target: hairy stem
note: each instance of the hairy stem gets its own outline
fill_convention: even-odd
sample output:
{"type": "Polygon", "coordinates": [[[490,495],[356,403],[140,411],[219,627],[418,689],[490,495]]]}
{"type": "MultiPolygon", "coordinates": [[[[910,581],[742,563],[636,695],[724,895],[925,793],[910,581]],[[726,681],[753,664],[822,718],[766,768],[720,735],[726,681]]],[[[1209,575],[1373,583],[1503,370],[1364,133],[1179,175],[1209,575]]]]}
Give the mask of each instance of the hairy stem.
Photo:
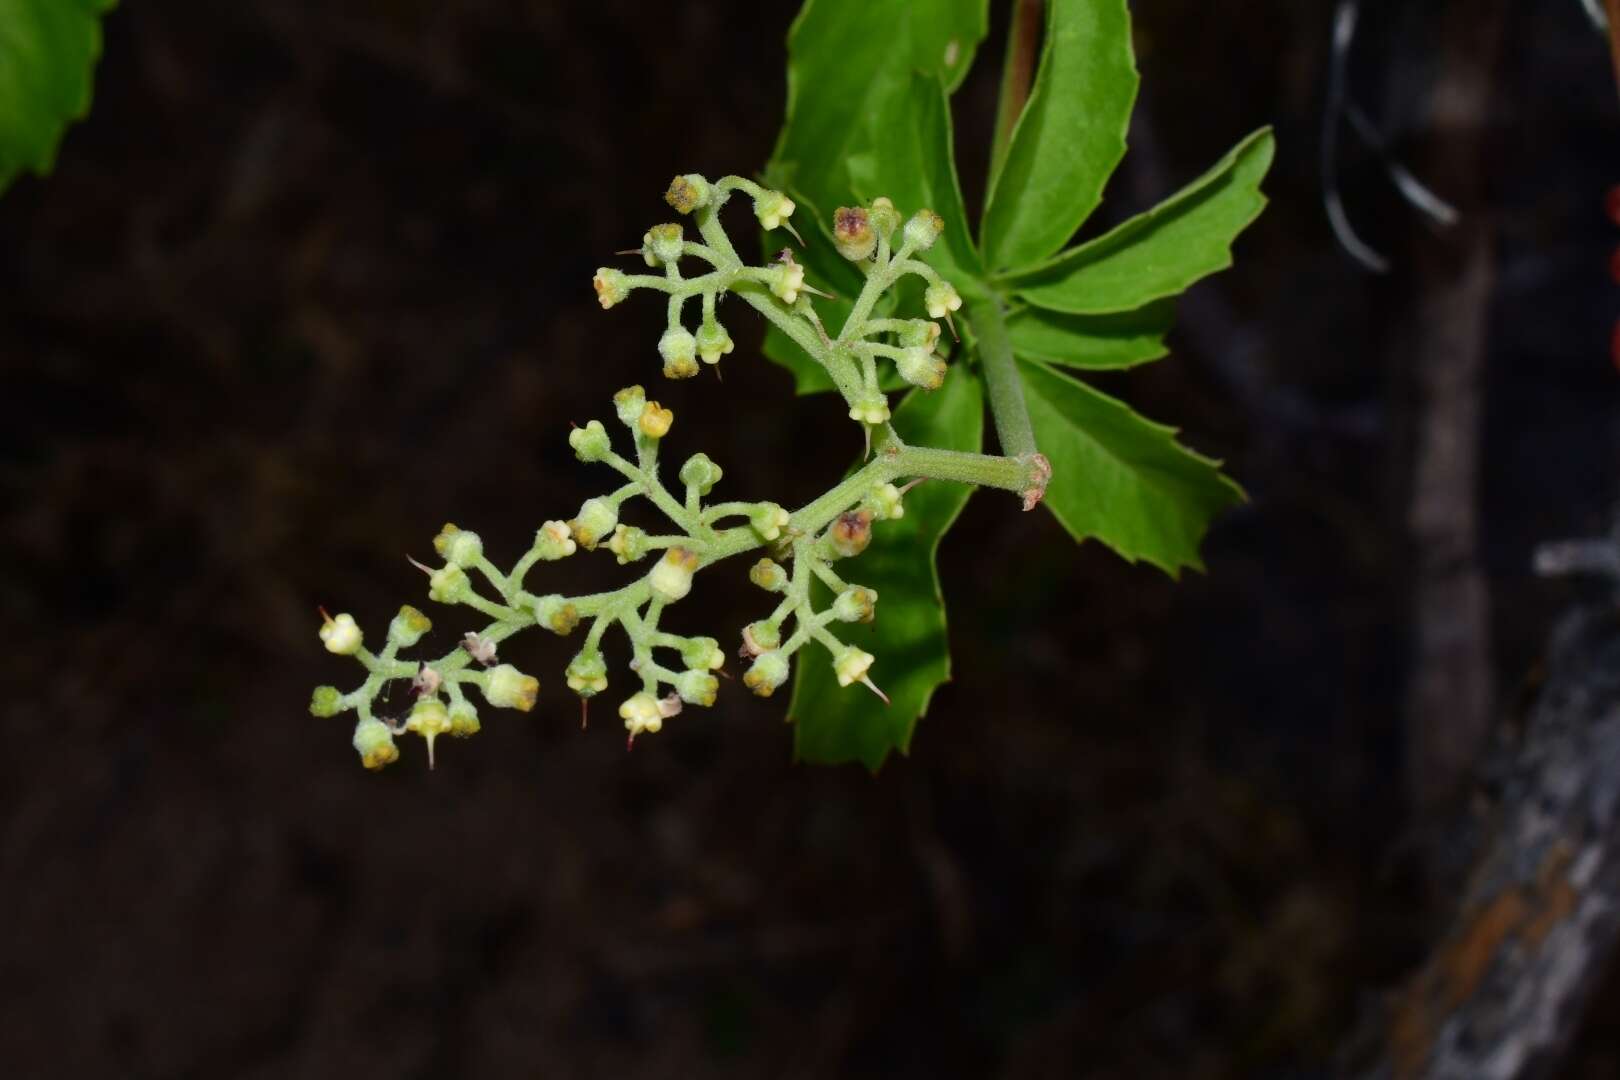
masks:
{"type": "Polygon", "coordinates": [[[976,336],[998,440],[1005,455],[1021,458],[1038,453],[1036,443],[999,300],[993,297],[970,305],[969,316],[976,336]]]}

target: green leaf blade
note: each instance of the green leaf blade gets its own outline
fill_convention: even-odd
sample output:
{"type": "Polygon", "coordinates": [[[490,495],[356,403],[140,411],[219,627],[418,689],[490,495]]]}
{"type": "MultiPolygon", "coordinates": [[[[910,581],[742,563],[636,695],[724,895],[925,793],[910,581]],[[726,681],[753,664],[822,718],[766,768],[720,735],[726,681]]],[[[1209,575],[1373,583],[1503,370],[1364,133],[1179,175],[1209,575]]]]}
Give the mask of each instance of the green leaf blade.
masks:
{"type": "Polygon", "coordinates": [[[85,115],[90,105],[93,71],[102,47],[101,13],[113,6],[114,0],[0,0],[0,190],[25,168],[43,177],[54,168],[57,148],[67,126],[85,115]]]}
{"type": "Polygon", "coordinates": [[[1163,339],[1175,322],[1175,301],[1164,298],[1132,311],[1101,315],[1071,315],[1030,307],[1016,313],[1007,319],[1009,341],[1015,354],[1048,363],[1090,370],[1122,370],[1155,360],[1169,354],[1163,339]]]}
{"type": "Polygon", "coordinates": [[[1203,569],[1198,549],[1213,517],[1244,500],[1242,489],[1218,470],[1219,463],[1187,449],[1173,440],[1174,429],[1148,421],[1117,400],[1037,362],[1020,359],[1019,367],[1038,443],[1054,469],[1044,503],[1079,543],[1094,537],[1131,562],[1146,561],[1177,578],[1182,568],[1203,569]]]}
{"type": "MultiPolygon", "coordinates": [[[[863,686],[838,687],[827,651],[812,643],[796,657],[797,672],[789,715],[795,723],[795,755],[798,760],[823,764],[858,762],[875,771],[893,749],[907,753],[917,719],[925,714],[934,690],[949,677],[950,665],[944,608],[935,559],[940,541],[964,506],[972,490],[962,485],[930,482],[907,493],[904,518],[876,524],[869,548],[859,557],[837,566],[842,577],[878,591],[877,618],[868,625],[832,624],[839,638],[865,649],[876,658],[870,677],[891,696],[887,707],[863,686]]],[[[979,383],[958,371],[937,392],[912,391],[895,411],[894,424],[904,439],[915,444],[968,451],[981,448],[984,403],[979,383]]]]}
{"type": "Polygon", "coordinates": [[[1133,310],[1159,298],[1177,295],[1199,279],[1231,266],[1234,239],[1261,213],[1267,201],[1259,187],[1274,157],[1275,143],[1269,127],[1248,135],[1209,171],[1154,208],[1127,221],[1106,234],[1077,247],[1044,264],[1004,275],[1001,283],[1030,304],[1069,314],[1105,314],[1133,310]]]}
{"type": "Polygon", "coordinates": [[[1000,169],[991,176],[980,235],[986,265],[993,269],[1028,265],[1047,258],[1070,238],[1101,201],[1103,188],[1124,154],[1126,132],[1138,85],[1126,0],[1051,0],[1041,61],[1028,102],[1015,127],[1000,169]]]}

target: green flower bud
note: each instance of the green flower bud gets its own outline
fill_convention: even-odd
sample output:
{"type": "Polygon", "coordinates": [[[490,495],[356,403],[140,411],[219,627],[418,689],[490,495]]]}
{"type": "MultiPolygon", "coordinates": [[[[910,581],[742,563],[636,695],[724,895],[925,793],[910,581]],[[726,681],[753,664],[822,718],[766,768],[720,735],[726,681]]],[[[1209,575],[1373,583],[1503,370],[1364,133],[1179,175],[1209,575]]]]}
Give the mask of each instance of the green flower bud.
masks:
{"type": "Polygon", "coordinates": [[[875,615],[875,606],[878,596],[877,591],[861,586],[851,586],[843,591],[835,600],[832,607],[834,617],[840,621],[850,623],[870,623],[875,615]]]}
{"type": "Polygon", "coordinates": [[[871,540],[873,512],[864,508],[842,513],[830,526],[826,535],[827,545],[834,557],[847,558],[857,556],[866,549],[871,540]]]}
{"type": "Polygon", "coordinates": [[[778,228],[794,213],[796,206],[785,194],[774,191],[766,191],[754,199],[754,212],[764,230],[769,231],[778,228]]]}
{"type": "Polygon", "coordinates": [[[766,591],[774,593],[783,591],[788,585],[788,574],[784,568],[770,558],[761,558],[750,569],[749,576],[752,583],[766,591]]]}
{"type": "Polygon", "coordinates": [[[335,617],[326,617],[319,631],[319,636],[328,652],[338,655],[353,655],[359,652],[363,643],[363,634],[351,614],[343,613],[335,617]]]}
{"type": "Polygon", "coordinates": [[[453,524],[447,522],[433,541],[434,550],[449,563],[464,568],[471,566],[481,558],[483,551],[481,539],[478,534],[462,530],[453,524]]]}
{"type": "Polygon", "coordinates": [[[462,701],[451,705],[449,712],[449,727],[448,732],[452,737],[465,738],[478,733],[482,729],[476,708],[470,702],[462,701]]]}
{"type": "Polygon", "coordinates": [[[587,463],[601,461],[611,452],[611,440],[604,426],[598,420],[591,420],[582,428],[574,428],[569,435],[569,443],[579,461],[587,463]]]}
{"type": "Polygon", "coordinates": [[[881,196],[873,200],[869,213],[872,226],[882,237],[891,237],[901,222],[901,216],[889,198],[881,196]]]}
{"type": "Polygon", "coordinates": [[[608,548],[616,557],[619,565],[625,565],[642,559],[648,552],[647,535],[645,531],[637,527],[619,524],[608,544],[608,548]]]}
{"type": "Polygon", "coordinates": [[[792,260],[790,255],[785,259],[768,268],[766,282],[771,292],[786,304],[791,305],[795,303],[800,292],[804,287],[804,267],[792,260]]]}
{"type": "Polygon", "coordinates": [[[374,718],[364,718],[357,723],[352,740],[354,747],[359,754],[364,767],[370,770],[379,770],[398,759],[399,753],[390,730],[385,724],[374,718]]]}
{"type": "Polygon", "coordinates": [[[626,426],[634,429],[641,415],[646,401],[644,389],[639,385],[634,385],[622,389],[615,393],[613,400],[618,418],[626,426]]]}
{"type": "Polygon", "coordinates": [[[943,231],[944,223],[941,217],[929,209],[921,209],[906,222],[903,239],[917,251],[926,251],[933,246],[943,231]]]}
{"type": "Polygon", "coordinates": [[[875,520],[895,520],[904,517],[903,495],[893,483],[884,483],[874,488],[862,501],[862,507],[871,510],[875,520]]]}
{"type": "Polygon", "coordinates": [[[764,541],[769,542],[778,539],[782,533],[782,529],[790,524],[791,516],[785,509],[773,502],[765,502],[756,505],[749,513],[750,524],[758,536],[764,541]]]}
{"type": "Polygon", "coordinates": [[[576,606],[559,595],[550,595],[534,599],[532,608],[537,624],[559,635],[568,635],[578,626],[580,619],[576,606]]]}
{"type": "Polygon", "coordinates": [[[666,377],[675,378],[691,377],[688,372],[695,374],[697,370],[696,353],[697,344],[694,336],[682,328],[671,326],[662,336],[658,345],[659,351],[664,360],[664,372],[666,377]]]}
{"type": "Polygon", "coordinates": [[[941,281],[926,287],[924,295],[925,307],[930,317],[936,319],[945,317],[948,313],[958,311],[962,306],[962,299],[950,282],[941,281]]]}
{"type": "Polygon", "coordinates": [[[631,738],[643,733],[655,733],[661,730],[663,715],[658,700],[648,693],[640,692],[623,702],[619,709],[619,714],[624,721],[631,738]]]}
{"type": "Polygon", "coordinates": [[[903,347],[912,347],[925,346],[932,349],[940,338],[940,329],[937,323],[923,319],[907,320],[907,326],[898,334],[898,344],[903,347]]]}
{"type": "Polygon", "coordinates": [[[915,346],[902,349],[902,355],[896,359],[896,368],[901,377],[911,384],[930,391],[938,389],[942,384],[946,374],[946,362],[926,346],[915,346]]]}
{"type": "Polygon", "coordinates": [[[681,547],[671,547],[648,574],[648,581],[653,594],[668,603],[679,601],[690,592],[694,574],[701,560],[697,554],[681,547]]]}
{"type": "Polygon", "coordinates": [[[714,704],[718,690],[718,679],[706,671],[688,670],[677,675],[673,684],[680,699],[687,704],[708,707],[714,704]]]}
{"type": "Polygon", "coordinates": [[[835,246],[840,255],[849,261],[859,261],[871,258],[877,247],[877,234],[873,229],[867,209],[853,207],[839,207],[834,214],[834,238],[835,246]]]}
{"type": "Polygon", "coordinates": [[[666,202],[679,213],[686,214],[709,204],[711,197],[711,188],[706,179],[698,174],[686,174],[673,179],[665,195],[666,202]]]}
{"type": "Polygon", "coordinates": [[[317,686],[313,692],[309,708],[311,715],[323,718],[334,716],[344,711],[343,695],[334,686],[317,686]]]}
{"type": "Polygon", "coordinates": [[[410,648],[415,646],[432,625],[429,618],[413,606],[403,605],[390,623],[388,631],[388,640],[401,648],[410,648]]]}
{"type": "Polygon", "coordinates": [[[677,223],[654,225],[644,236],[643,254],[648,265],[653,267],[677,262],[682,254],[683,236],[684,231],[681,225],[677,223]]]}
{"type": "Polygon", "coordinates": [[[707,637],[695,637],[688,640],[680,646],[682,661],[688,668],[698,670],[713,670],[723,666],[725,658],[717,640],[707,637]]]}
{"type": "Polygon", "coordinates": [[[586,649],[577,654],[571,661],[565,671],[567,687],[582,698],[590,698],[606,689],[608,685],[605,662],[599,651],[592,649],[586,649]]]}
{"type": "Polygon", "coordinates": [[[541,528],[537,531],[533,547],[541,560],[554,561],[571,555],[578,549],[573,537],[568,523],[553,520],[544,522],[541,528]]]}
{"type": "Polygon", "coordinates": [[[602,309],[608,309],[621,302],[627,297],[632,288],[626,275],[616,269],[602,267],[597,269],[592,282],[602,309]]]}
{"type": "Polygon", "coordinates": [[[787,680],[791,667],[789,659],[776,650],[762,652],[755,660],[743,677],[744,685],[757,696],[769,697],[787,680]]]}
{"type": "Polygon", "coordinates": [[[886,423],[891,416],[887,400],[881,392],[872,391],[866,395],[855,399],[849,410],[849,417],[865,424],[874,425],[886,423]]]}
{"type": "Polygon", "coordinates": [[[665,436],[673,424],[673,410],[661,407],[657,401],[650,401],[645,404],[638,422],[639,431],[648,438],[658,440],[665,436]]]}
{"type": "Polygon", "coordinates": [[[611,534],[618,523],[618,511],[612,504],[601,498],[592,498],[584,502],[575,518],[568,523],[575,539],[588,550],[594,550],[599,542],[611,534]]]}
{"type": "Polygon", "coordinates": [[[699,495],[707,496],[722,478],[724,471],[705,454],[699,453],[689,458],[682,466],[678,477],[685,486],[697,488],[699,495]]]}
{"type": "Polygon", "coordinates": [[[451,564],[430,573],[429,598],[437,602],[449,604],[459,603],[472,594],[471,582],[463,569],[456,565],[451,564]]]}
{"type": "Polygon", "coordinates": [[[489,670],[486,674],[484,696],[491,705],[500,708],[512,708],[526,712],[533,708],[539,688],[538,680],[523,673],[510,664],[502,664],[489,670]]]}
{"type": "Polygon", "coordinates": [[[778,624],[762,620],[746,625],[742,633],[743,644],[740,651],[744,658],[751,657],[779,648],[780,644],[780,628],[778,624]]]}
{"type": "Polygon", "coordinates": [[[717,321],[709,320],[701,325],[695,339],[696,348],[704,363],[711,364],[717,363],[721,356],[732,353],[735,347],[730,335],[717,321]]]}
{"type": "Polygon", "coordinates": [[[852,645],[845,645],[835,656],[833,662],[834,671],[840,686],[847,687],[852,683],[864,679],[874,660],[873,656],[852,645]]]}

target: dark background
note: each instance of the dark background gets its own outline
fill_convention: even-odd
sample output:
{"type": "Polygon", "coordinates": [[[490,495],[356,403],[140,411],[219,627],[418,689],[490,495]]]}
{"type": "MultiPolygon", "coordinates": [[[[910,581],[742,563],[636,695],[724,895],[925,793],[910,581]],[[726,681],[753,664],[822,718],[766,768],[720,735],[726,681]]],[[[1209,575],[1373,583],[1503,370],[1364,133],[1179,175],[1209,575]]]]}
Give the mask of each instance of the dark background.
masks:
{"type": "MultiPolygon", "coordinates": [[[[713,712],[686,715],[628,753],[611,716],[581,732],[560,675],[571,643],[521,640],[502,654],[543,677],[542,705],[529,716],[487,711],[477,740],[445,744],[431,774],[414,739],[386,774],[364,774],[349,747],[350,721],[307,716],[309,688],[353,676],[315,640],[317,603],[376,627],[424,590],[406,562],[447,519],[478,529],[500,563],[600,483],[568,453],[567,425],[605,414],[611,391],[640,380],[676,409],[675,453],[703,449],[724,466],[731,496],[797,502],[823,489],[854,450],[832,400],[792,401],[788,376],[759,359],[754,326],[714,381],[662,384],[656,303],[599,311],[590,273],[668,214],[658,196],[676,171],[753,173],[768,157],[783,105],[782,45],[791,3],[178,1],[126,4],[110,17],[92,117],[68,136],[54,177],[21,181],[0,202],[4,672],[0,824],[0,1053],[14,1076],[1309,1076],[1420,956],[1444,911],[1424,884],[1448,818],[1413,813],[1406,756],[1415,552],[1406,521],[1417,413],[1405,345],[1423,317],[1416,248],[1440,243],[1351,140],[1340,173],[1358,225],[1397,262],[1387,278],[1365,275],[1334,245],[1320,207],[1319,143],[1330,6],[1284,0],[1136,4],[1143,100],[1102,224],[1165,196],[1262,122],[1279,130],[1271,209],[1239,244],[1237,267],[1190,294],[1169,361],[1097,382],[1226,462],[1253,500],[1217,523],[1205,548],[1208,572],[1173,584],[989,493],[975,498],[941,555],[957,668],[913,745],[878,774],[793,765],[781,707],[727,688],[713,712]]],[[[1615,312],[1602,193],[1620,178],[1620,117],[1603,42],[1566,1],[1493,6],[1504,23],[1487,105],[1437,120],[1424,94],[1443,28],[1418,5],[1369,4],[1352,74],[1358,96],[1414,161],[1462,136],[1482,142],[1475,215],[1493,230],[1478,556],[1491,593],[1489,684],[1504,718],[1555,614],[1577,591],[1527,573],[1534,542],[1607,527],[1620,434],[1607,334],[1615,312]]],[[[965,187],[977,203],[1001,45],[994,35],[956,105],[965,187]]],[[[1615,1076],[1620,991],[1601,996],[1566,1075],[1615,1076]]],[[[739,580],[684,616],[728,642],[759,602],[739,580]]],[[[613,579],[611,565],[542,567],[570,590],[613,579]]],[[[443,641],[462,621],[438,609],[443,641]]]]}

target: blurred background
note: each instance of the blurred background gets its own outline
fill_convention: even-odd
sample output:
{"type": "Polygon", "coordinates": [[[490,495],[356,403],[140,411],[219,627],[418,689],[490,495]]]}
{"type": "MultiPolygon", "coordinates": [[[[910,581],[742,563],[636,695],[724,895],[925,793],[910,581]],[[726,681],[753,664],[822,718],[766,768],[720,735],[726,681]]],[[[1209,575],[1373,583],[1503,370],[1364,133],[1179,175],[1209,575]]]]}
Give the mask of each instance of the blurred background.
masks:
{"type": "MultiPolygon", "coordinates": [[[[794,765],[782,705],[733,692],[628,752],[610,716],[583,732],[560,677],[571,643],[523,639],[503,654],[543,678],[536,712],[488,716],[481,736],[372,776],[357,767],[346,722],[307,715],[310,687],[351,675],[316,642],[317,603],[376,627],[424,590],[409,564],[447,519],[478,530],[500,563],[599,485],[565,441],[620,385],[644,381],[680,414],[674,451],[715,457],[734,496],[795,502],[821,491],[855,449],[832,400],[791,401],[789,376],[758,358],[756,325],[716,382],[661,383],[658,304],[598,310],[590,274],[667,214],[659,195],[675,172],[754,173],[768,157],[784,104],[783,43],[796,4],[385,0],[129,3],[111,14],[91,117],[68,134],[54,177],[22,180],[0,201],[0,357],[8,422],[0,432],[6,704],[0,724],[0,1045],[11,1076],[1310,1077],[1420,958],[1446,912],[1436,887],[1478,753],[1507,722],[1554,619],[1580,589],[1529,574],[1534,543],[1608,528],[1620,439],[1605,191],[1620,180],[1620,116],[1606,46],[1576,2],[1415,4],[1367,0],[1348,83],[1395,153],[1464,215],[1442,232],[1397,197],[1377,156],[1344,133],[1334,171],[1355,226],[1394,269],[1369,275],[1336,244],[1323,211],[1321,153],[1333,7],[1324,0],[1133,4],[1143,88],[1128,155],[1091,230],[1156,203],[1261,123],[1278,128],[1270,211],[1239,241],[1237,266],[1187,296],[1169,360],[1096,382],[1226,462],[1253,500],[1217,523],[1204,549],[1208,572],[1172,583],[990,493],[975,497],[941,554],[956,666],[912,746],[877,773],[794,765]]],[[[980,200],[1007,4],[995,3],[992,36],[955,105],[968,204],[980,200]]],[[[1609,1077],[1620,1071],[1620,980],[1602,991],[1561,1075],[1609,1077]]],[[[680,618],[727,641],[758,606],[741,574],[680,618]]],[[[574,560],[547,570],[571,591],[617,579],[611,562],[574,560]]],[[[441,609],[439,638],[466,627],[441,609]]]]}

